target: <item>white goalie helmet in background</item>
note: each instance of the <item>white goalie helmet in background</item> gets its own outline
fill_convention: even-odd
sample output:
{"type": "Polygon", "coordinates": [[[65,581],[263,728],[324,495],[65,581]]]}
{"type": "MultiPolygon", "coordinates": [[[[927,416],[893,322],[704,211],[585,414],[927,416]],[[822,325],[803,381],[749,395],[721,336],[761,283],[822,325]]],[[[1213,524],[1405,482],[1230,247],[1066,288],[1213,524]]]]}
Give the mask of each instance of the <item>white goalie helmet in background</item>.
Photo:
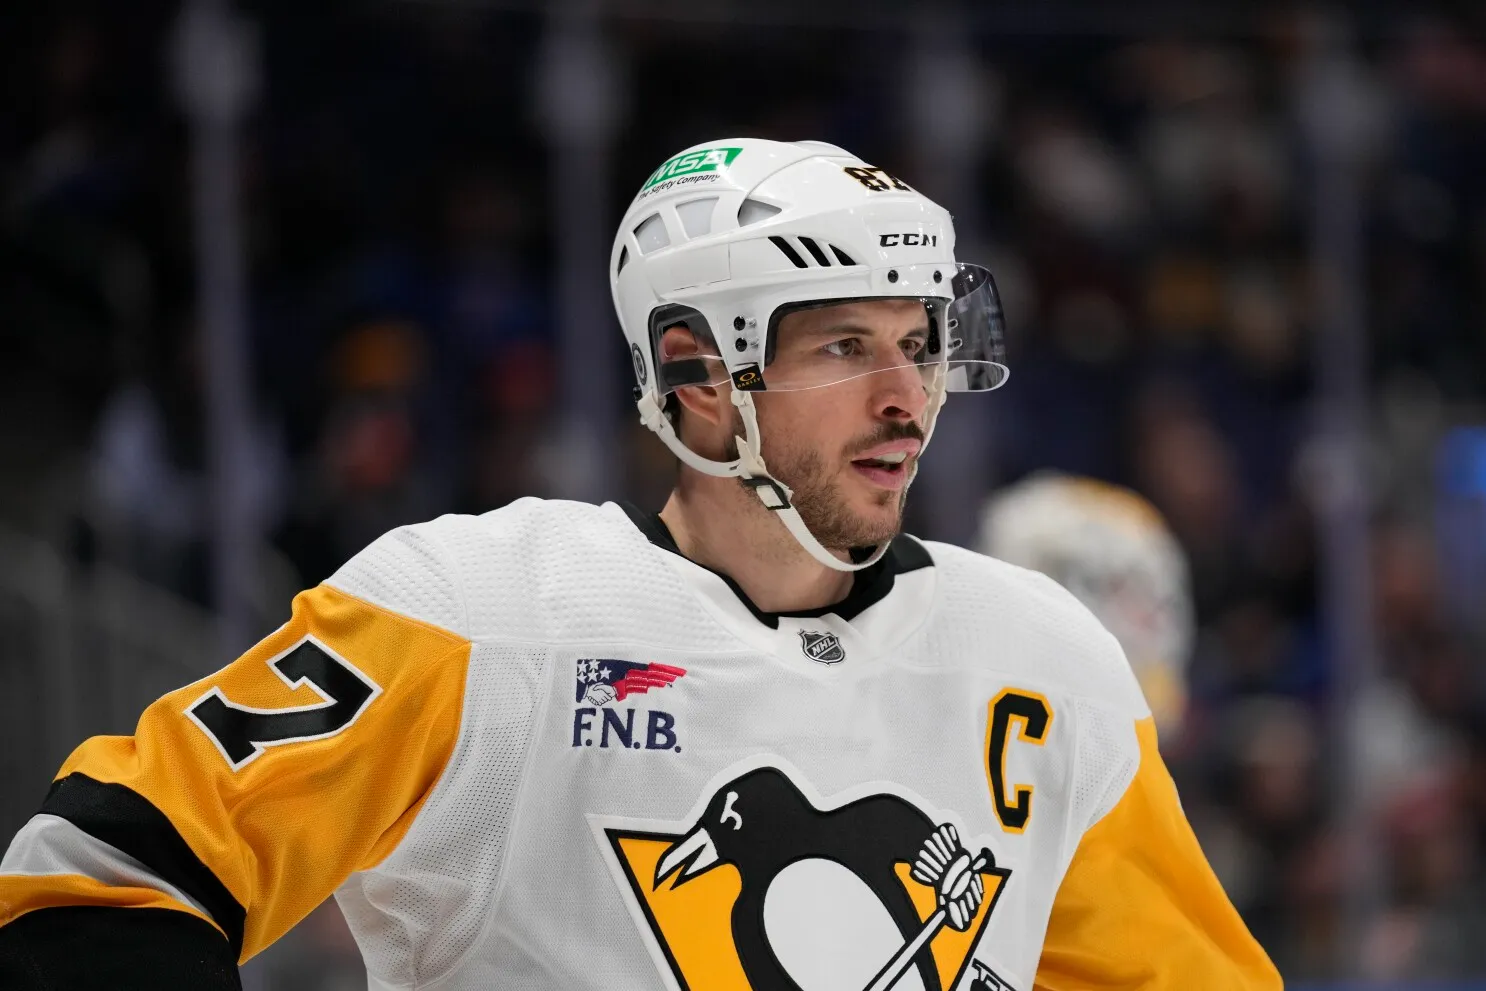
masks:
{"type": "Polygon", "coordinates": [[[984,505],[975,550],[1052,577],[1083,603],[1119,641],[1140,682],[1161,733],[1175,733],[1186,709],[1188,664],[1194,638],[1193,604],[1185,555],[1157,509],[1133,491],[1090,479],[1049,472],[1036,474],[991,496],[984,505]]]}
{"type": "Polygon", "coordinates": [[[687,466],[710,475],[743,478],[813,557],[836,570],[851,571],[872,565],[886,550],[886,543],[861,561],[841,561],[820,545],[792,506],[790,489],[769,474],[753,401],[754,392],[816,389],[887,369],[875,363],[774,364],[778,322],[796,308],[873,299],[917,299],[925,305],[930,331],[922,349],[897,361],[918,366],[929,400],[923,427],[927,440],[947,392],[997,389],[1006,380],[1000,300],[987,270],[955,261],[955,231],[949,213],[899,179],[830,144],[737,138],[703,142],[667,160],[647,179],[626,213],[613,245],[609,273],[614,303],[634,362],[640,418],[687,466]],[[743,425],[736,460],[719,462],[689,449],[680,440],[666,411],[667,398],[680,387],[729,385],[743,425]],[[658,347],[664,330],[684,323],[702,345],[703,353],[668,357],[658,347]]]}

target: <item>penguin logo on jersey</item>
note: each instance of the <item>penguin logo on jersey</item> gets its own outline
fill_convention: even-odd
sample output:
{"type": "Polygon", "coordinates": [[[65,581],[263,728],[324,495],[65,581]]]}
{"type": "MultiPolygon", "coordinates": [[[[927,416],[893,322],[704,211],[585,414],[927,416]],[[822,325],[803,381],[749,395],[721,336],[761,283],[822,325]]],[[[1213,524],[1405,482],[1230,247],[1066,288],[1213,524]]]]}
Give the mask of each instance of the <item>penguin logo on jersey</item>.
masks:
{"type": "Polygon", "coordinates": [[[652,955],[678,991],[949,991],[958,987],[1011,871],[998,865],[989,848],[964,840],[954,824],[926,813],[918,801],[882,791],[835,803],[812,801],[787,771],[766,764],[732,775],[708,791],[702,810],[680,823],[646,823],[590,816],[595,835],[641,929],[653,938],[652,955]]]}

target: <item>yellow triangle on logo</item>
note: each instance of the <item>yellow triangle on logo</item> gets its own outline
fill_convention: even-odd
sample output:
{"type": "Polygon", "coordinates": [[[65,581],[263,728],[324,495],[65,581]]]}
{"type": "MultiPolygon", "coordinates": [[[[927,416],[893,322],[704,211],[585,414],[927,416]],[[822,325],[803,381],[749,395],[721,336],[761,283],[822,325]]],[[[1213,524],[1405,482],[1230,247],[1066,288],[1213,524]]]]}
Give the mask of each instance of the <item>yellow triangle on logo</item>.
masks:
{"type": "Polygon", "coordinates": [[[679,874],[665,880],[657,889],[653,884],[657,865],[667,849],[682,837],[625,835],[609,830],[609,836],[634,892],[683,991],[751,991],[733,941],[730,913],[743,885],[737,869],[724,863],[676,887],[679,874]]]}
{"type": "MultiPolygon", "coordinates": [[[[958,932],[948,926],[943,927],[929,944],[942,987],[948,989],[956,987],[1004,884],[1008,871],[997,869],[982,872],[985,895],[969,927],[963,932],[958,932]]],[[[922,920],[926,921],[937,911],[937,896],[933,888],[919,883],[911,877],[909,864],[900,862],[895,865],[895,872],[909,895],[922,920]]]]}

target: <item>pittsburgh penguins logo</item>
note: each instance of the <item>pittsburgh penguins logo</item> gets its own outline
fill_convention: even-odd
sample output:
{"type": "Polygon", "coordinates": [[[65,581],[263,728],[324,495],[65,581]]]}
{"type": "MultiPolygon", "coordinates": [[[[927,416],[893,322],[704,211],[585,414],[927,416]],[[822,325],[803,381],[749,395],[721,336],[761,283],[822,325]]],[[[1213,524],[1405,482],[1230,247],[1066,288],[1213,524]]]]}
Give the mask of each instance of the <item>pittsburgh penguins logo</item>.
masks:
{"type": "Polygon", "coordinates": [[[838,803],[812,802],[785,770],[765,765],[735,775],[711,791],[701,812],[676,824],[645,824],[593,817],[595,832],[617,879],[632,898],[631,911],[655,942],[657,961],[682,991],[951,991],[971,966],[971,957],[1011,871],[998,866],[989,848],[964,841],[955,825],[927,815],[914,800],[881,792],[838,803]]]}

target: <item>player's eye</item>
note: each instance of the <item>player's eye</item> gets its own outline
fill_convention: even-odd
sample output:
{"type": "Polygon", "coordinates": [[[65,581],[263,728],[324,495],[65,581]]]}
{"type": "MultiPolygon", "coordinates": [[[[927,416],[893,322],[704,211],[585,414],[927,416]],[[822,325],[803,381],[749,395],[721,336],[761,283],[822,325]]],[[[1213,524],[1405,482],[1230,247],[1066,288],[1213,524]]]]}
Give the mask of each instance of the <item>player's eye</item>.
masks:
{"type": "Polygon", "coordinates": [[[860,341],[856,338],[846,338],[824,345],[821,350],[836,357],[853,357],[862,353],[860,341]]]}
{"type": "Polygon", "coordinates": [[[900,341],[900,347],[911,360],[917,361],[923,356],[926,345],[926,337],[918,335],[912,335],[900,341]]]}

